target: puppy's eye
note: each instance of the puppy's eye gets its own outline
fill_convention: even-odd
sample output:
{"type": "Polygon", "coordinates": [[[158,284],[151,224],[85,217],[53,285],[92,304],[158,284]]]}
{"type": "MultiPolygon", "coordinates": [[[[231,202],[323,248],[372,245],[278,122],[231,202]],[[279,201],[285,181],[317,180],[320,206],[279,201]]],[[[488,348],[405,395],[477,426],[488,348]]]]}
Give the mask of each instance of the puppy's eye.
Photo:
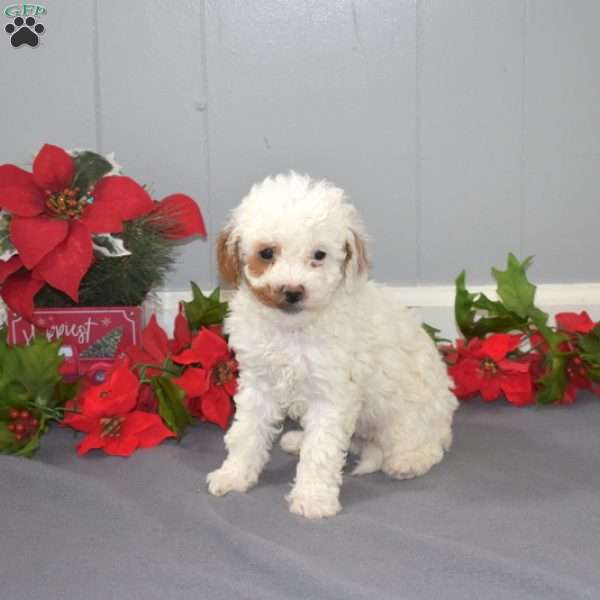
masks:
{"type": "Polygon", "coordinates": [[[274,253],[272,248],[263,248],[259,253],[260,257],[265,260],[270,260],[274,257],[274,253]]]}
{"type": "Polygon", "coordinates": [[[314,254],[313,256],[315,260],[321,261],[326,257],[327,253],[321,250],[317,250],[314,254]]]}

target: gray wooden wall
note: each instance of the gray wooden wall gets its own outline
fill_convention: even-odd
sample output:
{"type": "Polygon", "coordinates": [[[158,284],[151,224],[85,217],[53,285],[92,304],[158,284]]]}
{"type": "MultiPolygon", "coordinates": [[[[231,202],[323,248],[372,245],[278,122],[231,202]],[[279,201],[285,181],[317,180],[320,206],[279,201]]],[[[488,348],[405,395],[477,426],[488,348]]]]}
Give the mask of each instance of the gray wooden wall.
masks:
{"type": "MultiPolygon", "coordinates": [[[[3,15],[0,43],[0,162],[25,162],[43,142],[113,151],[131,175],[152,185],[157,196],[183,190],[199,199],[213,238],[228,211],[257,179],[290,168],[332,179],[347,190],[362,211],[373,240],[372,249],[376,278],[403,285],[449,283],[460,269],[467,268],[473,282],[488,281],[489,266],[503,263],[506,252],[537,256],[533,276],[540,282],[594,281],[599,278],[600,114],[600,1],[594,0],[185,0],[46,0],[45,33],[39,48],[12,48],[3,29],[9,19],[3,15]]],[[[207,288],[216,281],[211,240],[188,245],[169,287],[182,290],[192,278],[207,288]]]]}

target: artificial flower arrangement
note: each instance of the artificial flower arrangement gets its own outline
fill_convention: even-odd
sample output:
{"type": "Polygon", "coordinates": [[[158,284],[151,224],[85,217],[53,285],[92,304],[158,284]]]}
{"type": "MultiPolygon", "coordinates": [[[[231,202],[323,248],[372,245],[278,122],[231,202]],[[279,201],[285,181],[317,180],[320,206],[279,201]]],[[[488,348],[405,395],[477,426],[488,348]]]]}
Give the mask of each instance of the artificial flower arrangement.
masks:
{"type": "Polygon", "coordinates": [[[153,316],[142,332],[140,344],[127,348],[111,366],[103,383],[98,384],[83,378],[73,382],[66,382],[61,370],[64,359],[60,354],[61,341],[48,341],[45,335],[39,335],[28,345],[11,345],[7,343],[5,327],[0,332],[0,452],[32,457],[52,421],[87,434],[78,445],[78,454],[84,454],[93,449],[102,449],[109,455],[128,456],[137,449],[155,446],[168,438],[181,438],[190,424],[202,421],[212,422],[225,430],[234,410],[232,398],[236,391],[237,367],[234,356],[219,328],[227,310],[227,304],[220,301],[218,288],[208,298],[193,284],[193,300],[182,303],[175,319],[173,338],[169,338],[153,316]]]}
{"type": "Polygon", "coordinates": [[[208,298],[192,283],[193,300],[181,305],[171,340],[153,317],[142,331],[135,330],[141,303],[160,285],[173,264],[178,243],[195,235],[207,235],[200,209],[190,197],[178,193],[155,202],[146,189],[122,173],[114,158],[85,150],[68,151],[46,144],[34,158],[32,173],[10,164],[0,166],[0,293],[9,310],[10,332],[3,326],[0,337],[0,452],[32,456],[52,420],[88,433],[78,448],[80,453],[99,447],[112,454],[128,455],[137,448],[156,445],[168,437],[180,438],[192,420],[207,420],[225,428],[232,414],[237,372],[235,360],[219,330],[227,308],[216,289],[208,298]],[[90,311],[83,307],[101,307],[93,311],[103,313],[102,326],[113,328],[84,349],[90,360],[103,356],[101,378],[82,377],[82,370],[72,369],[63,351],[88,340],[91,324],[101,329],[99,321],[77,322],[90,311]],[[133,323],[133,336],[123,335],[123,326],[113,327],[116,307],[124,308],[122,322],[133,323]],[[74,321],[57,325],[55,318],[72,311],[74,321]]]}
{"type": "Polygon", "coordinates": [[[439,330],[427,325],[424,326],[436,342],[448,366],[448,371],[454,382],[454,392],[460,400],[467,400],[479,395],[488,403],[504,396],[512,405],[523,406],[533,404],[573,404],[580,389],[600,393],[600,323],[593,321],[585,311],[578,313],[560,313],[555,316],[555,325],[549,324],[549,315],[535,305],[536,286],[527,279],[526,272],[532,261],[531,257],[521,262],[510,253],[505,272],[492,268],[492,274],[497,284],[497,300],[492,300],[482,293],[470,293],[466,287],[464,270],[456,280],[455,313],[456,324],[463,337],[455,342],[438,338],[439,330]]]}

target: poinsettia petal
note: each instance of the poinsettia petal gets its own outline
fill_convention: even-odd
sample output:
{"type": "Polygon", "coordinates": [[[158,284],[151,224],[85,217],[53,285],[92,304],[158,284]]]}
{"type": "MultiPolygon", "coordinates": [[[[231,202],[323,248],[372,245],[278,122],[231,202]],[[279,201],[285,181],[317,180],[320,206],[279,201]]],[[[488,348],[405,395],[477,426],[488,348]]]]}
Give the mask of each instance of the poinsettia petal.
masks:
{"type": "Polygon", "coordinates": [[[43,213],[45,201],[42,191],[33,184],[23,184],[25,185],[0,187],[0,206],[13,214],[25,217],[32,217],[43,213]]]}
{"type": "Polygon", "coordinates": [[[490,402],[496,400],[502,390],[500,377],[483,378],[480,387],[480,391],[481,395],[486,402],[490,402]]]}
{"type": "Polygon", "coordinates": [[[103,177],[96,185],[94,189],[94,201],[90,208],[92,212],[103,211],[112,211],[117,214],[121,221],[128,221],[142,216],[153,210],[155,205],[147,191],[131,178],[124,176],[103,177]]]}
{"type": "Polygon", "coordinates": [[[126,355],[128,356],[133,367],[137,367],[140,365],[150,364],[154,362],[153,357],[138,346],[132,345],[125,350],[126,355]]]}
{"type": "Polygon", "coordinates": [[[121,437],[126,438],[133,438],[137,440],[139,447],[146,448],[153,447],[159,444],[166,439],[175,436],[174,432],[169,429],[158,415],[140,411],[135,411],[128,414],[122,426],[121,437]]]}
{"type": "Polygon", "coordinates": [[[101,436],[100,427],[98,426],[94,431],[89,433],[79,444],[77,447],[77,455],[83,455],[90,451],[90,450],[103,448],[106,442],[106,438],[101,436]]]}
{"type": "Polygon", "coordinates": [[[185,403],[190,414],[191,415],[202,420],[205,420],[202,414],[201,405],[201,397],[195,397],[191,398],[186,396],[185,403]]]}
{"type": "Polygon", "coordinates": [[[191,343],[192,339],[192,335],[190,329],[189,324],[184,314],[183,303],[180,303],[178,313],[175,319],[174,328],[174,333],[175,343],[173,353],[181,352],[180,351],[191,343]]]}
{"type": "Polygon", "coordinates": [[[233,405],[231,399],[221,387],[217,386],[213,386],[208,392],[201,397],[201,407],[204,418],[208,421],[216,424],[224,430],[227,428],[231,417],[233,413],[233,405]]]}
{"type": "Polygon", "coordinates": [[[483,341],[482,350],[484,354],[496,362],[502,359],[510,352],[514,351],[519,346],[521,339],[519,335],[515,335],[500,333],[492,335],[483,341]]]}
{"type": "Polygon", "coordinates": [[[526,373],[530,371],[531,362],[521,362],[513,361],[506,359],[502,360],[498,361],[497,365],[502,371],[509,372],[515,372],[526,373]]]}
{"type": "Polygon", "coordinates": [[[20,315],[29,321],[33,321],[34,297],[40,290],[44,286],[44,282],[36,279],[32,277],[31,273],[24,269],[21,269],[7,278],[2,287],[1,294],[4,301],[11,310],[20,315]]]}
{"type": "Polygon", "coordinates": [[[65,240],[61,243],[51,252],[35,267],[34,276],[41,278],[53,287],[65,293],[77,302],[78,298],[80,282],[91,266],[93,256],[90,232],[85,226],[75,221],[70,223],[69,232],[65,240]]]}
{"type": "Polygon", "coordinates": [[[594,328],[596,324],[585,310],[580,313],[564,312],[556,314],[555,317],[556,323],[559,328],[570,333],[588,333],[594,328]]]}
{"type": "Polygon", "coordinates": [[[16,186],[35,186],[35,182],[32,174],[12,164],[4,164],[0,166],[0,188],[16,186]]]}
{"type": "Polygon", "coordinates": [[[577,387],[569,383],[566,386],[563,396],[559,403],[563,405],[570,405],[574,403],[576,398],[577,392],[577,387]]]}
{"type": "Polygon", "coordinates": [[[168,356],[169,350],[168,337],[166,333],[158,324],[155,315],[152,315],[149,322],[142,332],[141,336],[141,340],[144,350],[152,356],[155,363],[160,363],[168,356]]]}
{"type": "Polygon", "coordinates": [[[196,335],[192,341],[192,346],[190,350],[185,350],[180,354],[173,357],[173,361],[183,364],[199,363],[206,369],[210,369],[223,360],[228,360],[230,352],[227,343],[221,336],[214,333],[208,329],[202,328],[196,335]]]}
{"type": "Polygon", "coordinates": [[[68,413],[61,423],[62,425],[70,427],[79,431],[86,432],[88,433],[94,431],[98,426],[98,419],[79,413],[68,413]]]}
{"type": "Polygon", "coordinates": [[[479,361],[469,358],[465,358],[460,360],[447,370],[453,378],[455,383],[455,394],[460,398],[464,398],[470,396],[479,390],[482,379],[482,376],[479,361]]]}
{"type": "Polygon", "coordinates": [[[180,377],[173,379],[173,382],[182,388],[186,393],[188,397],[195,397],[200,396],[208,390],[210,383],[209,378],[209,374],[205,369],[189,367],[185,371],[180,377]]]}
{"type": "Polygon", "coordinates": [[[158,409],[158,401],[153,390],[151,386],[147,384],[141,385],[135,408],[136,411],[148,412],[152,413],[156,413],[158,409]]]}
{"type": "Polygon", "coordinates": [[[115,437],[105,438],[105,440],[103,448],[106,454],[114,456],[129,457],[139,446],[139,441],[136,437],[128,436],[124,436],[122,432],[121,435],[115,437]]]}
{"type": "Polygon", "coordinates": [[[195,235],[199,235],[205,237],[207,234],[202,214],[199,207],[191,197],[183,194],[174,194],[165,198],[155,206],[154,212],[166,225],[165,236],[175,239],[181,239],[195,235]]]}
{"type": "Polygon", "coordinates": [[[23,266],[21,258],[17,255],[12,257],[6,261],[0,261],[0,283],[4,282],[8,276],[20,269],[23,266]]]}
{"type": "Polygon", "coordinates": [[[530,374],[516,373],[515,374],[507,375],[502,378],[501,387],[508,401],[513,404],[521,406],[533,403],[534,397],[534,393],[533,386],[530,374]]]}
{"type": "Polygon", "coordinates": [[[171,357],[173,361],[178,364],[184,365],[188,365],[200,362],[194,350],[190,349],[186,349],[178,354],[171,357]]]}
{"type": "Polygon", "coordinates": [[[69,232],[69,226],[66,220],[48,218],[45,214],[35,217],[29,218],[14,216],[10,226],[10,239],[19,253],[26,268],[32,269],[49,253],[53,250],[65,239],[69,232]]]}
{"type": "Polygon", "coordinates": [[[75,165],[71,156],[61,148],[46,143],[39,152],[36,157],[33,164],[33,177],[38,186],[44,190],[59,191],[70,186],[72,182],[75,172],[75,165]]]}
{"type": "Polygon", "coordinates": [[[88,206],[80,220],[80,223],[84,224],[91,233],[101,234],[114,233],[119,233],[123,231],[123,224],[118,212],[104,204],[100,205],[96,202],[88,206]]]}
{"type": "Polygon", "coordinates": [[[95,418],[127,415],[135,406],[139,390],[140,381],[125,365],[114,371],[106,382],[100,385],[88,388],[84,394],[83,413],[88,416],[95,418]]]}
{"type": "Polygon", "coordinates": [[[234,396],[237,392],[238,385],[237,384],[237,378],[233,377],[228,381],[223,386],[225,390],[230,396],[234,396]]]}

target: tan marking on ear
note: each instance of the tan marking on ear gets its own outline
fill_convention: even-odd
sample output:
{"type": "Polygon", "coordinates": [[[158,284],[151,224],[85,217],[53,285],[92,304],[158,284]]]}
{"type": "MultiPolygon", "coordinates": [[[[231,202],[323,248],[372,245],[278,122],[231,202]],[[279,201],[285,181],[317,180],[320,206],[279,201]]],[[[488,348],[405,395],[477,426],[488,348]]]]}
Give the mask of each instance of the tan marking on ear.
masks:
{"type": "Polygon", "coordinates": [[[272,308],[282,308],[285,304],[285,299],[282,290],[277,290],[268,285],[257,287],[249,285],[250,290],[259,301],[266,306],[272,308]]]}
{"type": "Polygon", "coordinates": [[[355,242],[355,246],[357,254],[357,270],[360,275],[368,270],[368,261],[366,253],[366,247],[365,240],[360,236],[356,232],[352,231],[354,238],[355,242]]]}
{"type": "Polygon", "coordinates": [[[235,287],[239,287],[241,275],[241,266],[238,243],[236,242],[233,249],[228,244],[231,233],[231,229],[227,229],[220,232],[217,239],[217,258],[219,274],[225,282],[235,287]]]}
{"type": "Polygon", "coordinates": [[[345,272],[348,266],[352,259],[353,255],[352,247],[351,246],[349,242],[346,242],[344,247],[345,251],[345,257],[344,261],[343,270],[345,272]]]}
{"type": "Polygon", "coordinates": [[[258,278],[274,265],[279,254],[280,250],[278,246],[274,244],[264,243],[257,243],[251,254],[248,258],[246,262],[249,271],[253,277],[258,278]],[[259,253],[263,250],[269,248],[273,250],[273,258],[268,260],[261,257],[259,253]]]}

